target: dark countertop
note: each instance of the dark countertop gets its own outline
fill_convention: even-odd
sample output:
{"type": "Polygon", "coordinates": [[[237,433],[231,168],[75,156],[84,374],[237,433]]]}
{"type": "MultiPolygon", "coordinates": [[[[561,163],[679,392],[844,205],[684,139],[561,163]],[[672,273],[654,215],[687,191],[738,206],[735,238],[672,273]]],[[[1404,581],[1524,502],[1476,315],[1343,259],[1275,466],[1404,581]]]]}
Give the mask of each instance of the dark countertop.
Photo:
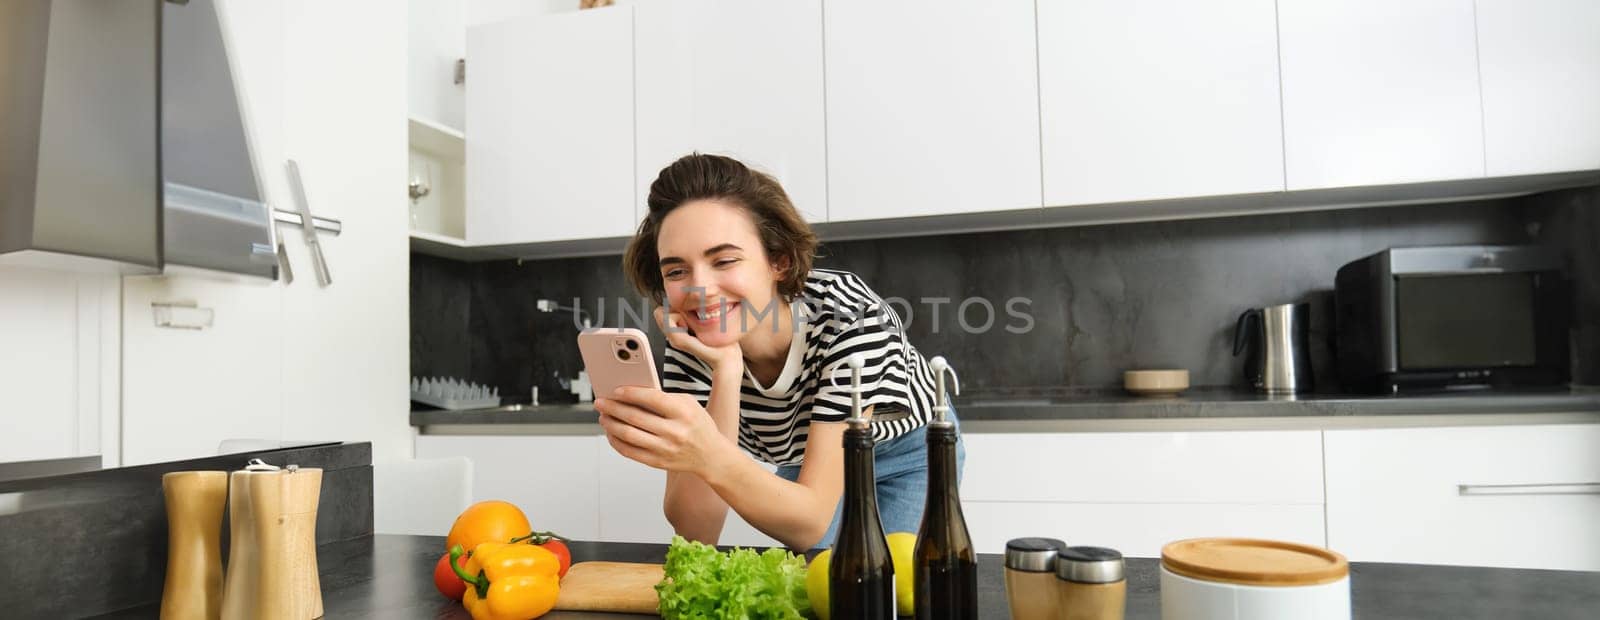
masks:
{"type": "MultiPolygon", "coordinates": [[[[1353,563],[1351,582],[1354,618],[1449,618],[1455,620],[1518,618],[1592,618],[1600,606],[1600,572],[1554,571],[1372,563],[1353,563]]],[[[439,619],[468,619],[468,614],[458,604],[441,598],[432,584],[432,570],[443,548],[443,537],[380,535],[324,545],[317,550],[326,618],[439,619]]],[[[1128,619],[1159,619],[1158,560],[1132,557],[1128,562],[1128,619]]],[[[570,545],[575,561],[592,560],[662,562],[667,546],[655,544],[576,542],[570,545]]],[[[1001,560],[999,555],[979,554],[980,617],[1008,618],[1001,560]]],[[[157,605],[101,616],[105,618],[155,618],[159,613],[157,605]]],[[[631,615],[553,612],[545,618],[638,618],[631,615]]]]}
{"type": "Polygon", "coordinates": [[[236,453],[0,482],[0,573],[5,585],[0,588],[0,618],[76,618],[159,601],[162,592],[168,553],[169,526],[162,480],[167,473],[182,471],[235,471],[255,457],[279,467],[291,464],[322,470],[315,533],[319,544],[369,536],[373,532],[372,445],[365,442],[274,442],[236,453]],[[41,562],[41,550],[48,550],[49,562],[41,562]]]}
{"type": "MultiPolygon", "coordinates": [[[[1450,416],[1594,413],[1600,422],[1600,389],[1487,390],[1426,394],[1388,395],[1317,394],[1290,396],[1273,396],[1227,388],[1194,388],[1177,397],[1136,397],[1121,391],[1043,388],[972,390],[954,400],[961,421],[1012,426],[1070,421],[1130,421],[1172,419],[1203,420],[1217,418],[1347,418],[1363,416],[1450,416]]],[[[567,403],[528,407],[462,411],[428,410],[411,411],[410,419],[412,426],[551,424],[593,426],[598,429],[592,403],[567,403]]]]}
{"type": "Polygon", "coordinates": [[[1329,394],[1271,395],[1228,388],[1193,388],[1175,397],[1135,396],[1122,391],[1055,389],[1015,389],[974,391],[956,400],[957,410],[965,420],[990,420],[1056,418],[1169,418],[1406,415],[1500,413],[1544,413],[1600,411],[1600,390],[1566,389],[1489,390],[1393,395],[1329,394]]]}

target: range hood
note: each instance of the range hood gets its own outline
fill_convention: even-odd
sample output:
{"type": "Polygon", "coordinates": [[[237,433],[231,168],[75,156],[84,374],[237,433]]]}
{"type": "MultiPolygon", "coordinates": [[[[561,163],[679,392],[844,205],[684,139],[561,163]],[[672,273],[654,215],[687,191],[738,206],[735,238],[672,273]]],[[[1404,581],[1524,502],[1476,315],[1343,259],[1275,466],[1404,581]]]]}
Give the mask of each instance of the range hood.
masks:
{"type": "Polygon", "coordinates": [[[125,273],[154,273],[171,264],[277,279],[274,213],[263,201],[213,0],[166,2],[157,0],[5,0],[0,3],[0,262],[115,270],[125,273]]]}

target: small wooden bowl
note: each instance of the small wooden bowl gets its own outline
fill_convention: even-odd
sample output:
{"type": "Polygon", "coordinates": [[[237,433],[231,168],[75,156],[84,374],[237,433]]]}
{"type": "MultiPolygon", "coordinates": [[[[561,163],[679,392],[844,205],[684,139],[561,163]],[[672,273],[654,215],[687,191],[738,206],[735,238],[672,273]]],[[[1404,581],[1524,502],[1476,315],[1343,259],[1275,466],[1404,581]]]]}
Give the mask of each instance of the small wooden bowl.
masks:
{"type": "Polygon", "coordinates": [[[1125,371],[1123,377],[1125,390],[1135,395],[1144,396],[1171,396],[1179,394],[1189,387],[1189,371],[1182,369],[1153,369],[1149,370],[1133,370],[1125,371]]]}

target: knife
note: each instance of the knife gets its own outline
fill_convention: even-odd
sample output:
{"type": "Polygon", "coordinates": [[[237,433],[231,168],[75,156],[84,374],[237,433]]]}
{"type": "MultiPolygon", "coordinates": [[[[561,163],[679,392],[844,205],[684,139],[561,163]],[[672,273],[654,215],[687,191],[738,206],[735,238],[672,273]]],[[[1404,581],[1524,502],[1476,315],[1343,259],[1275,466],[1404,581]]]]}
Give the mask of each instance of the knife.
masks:
{"type": "Polygon", "coordinates": [[[306,243],[312,255],[314,271],[320,286],[325,287],[331,285],[331,276],[318,238],[318,234],[306,196],[297,163],[293,160],[288,160],[286,165],[292,192],[301,216],[301,222],[306,243]]]}

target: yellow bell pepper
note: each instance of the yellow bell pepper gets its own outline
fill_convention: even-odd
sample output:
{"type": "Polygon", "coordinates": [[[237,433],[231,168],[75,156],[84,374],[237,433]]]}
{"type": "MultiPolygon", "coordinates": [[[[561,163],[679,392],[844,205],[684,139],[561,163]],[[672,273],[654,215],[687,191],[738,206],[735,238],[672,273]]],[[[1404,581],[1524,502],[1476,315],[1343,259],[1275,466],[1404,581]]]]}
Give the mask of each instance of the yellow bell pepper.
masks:
{"type": "Polygon", "coordinates": [[[474,620],[526,620],[541,616],[553,608],[559,591],[559,560],[555,554],[542,547],[526,544],[482,543],[475,548],[463,568],[456,562],[464,552],[460,544],[451,548],[451,564],[457,574],[468,586],[462,602],[474,620]]]}

